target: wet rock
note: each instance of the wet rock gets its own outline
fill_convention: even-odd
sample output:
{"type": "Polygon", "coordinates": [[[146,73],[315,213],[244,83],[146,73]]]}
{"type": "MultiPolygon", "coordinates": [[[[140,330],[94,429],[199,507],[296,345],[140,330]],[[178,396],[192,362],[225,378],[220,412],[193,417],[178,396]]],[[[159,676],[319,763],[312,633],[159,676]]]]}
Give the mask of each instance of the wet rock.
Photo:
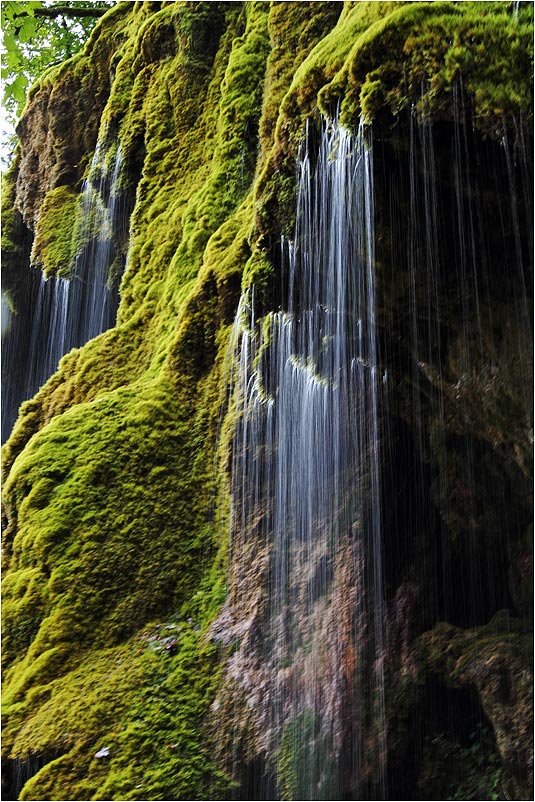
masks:
{"type": "Polygon", "coordinates": [[[503,768],[503,789],[507,799],[530,799],[533,780],[533,642],[531,634],[525,631],[521,623],[510,618],[506,610],[496,614],[488,625],[464,630],[444,623],[438,624],[419,638],[417,651],[421,667],[451,688],[472,688],[476,690],[483,710],[492,725],[503,768]]]}

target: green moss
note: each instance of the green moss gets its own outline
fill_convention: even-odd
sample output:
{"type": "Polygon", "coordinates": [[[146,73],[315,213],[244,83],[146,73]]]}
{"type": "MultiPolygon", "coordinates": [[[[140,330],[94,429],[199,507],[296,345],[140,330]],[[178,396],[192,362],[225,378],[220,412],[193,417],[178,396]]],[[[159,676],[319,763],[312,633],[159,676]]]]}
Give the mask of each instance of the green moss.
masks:
{"type": "Polygon", "coordinates": [[[59,747],[61,755],[47,764],[25,786],[21,799],[50,799],[64,796],[66,787],[74,798],[128,799],[207,798],[221,798],[229,786],[228,779],[214,766],[202,734],[202,723],[217,675],[212,648],[204,646],[198,626],[179,618],[162,623],[149,625],[120,647],[104,650],[77,665],[66,680],[51,682],[36,714],[30,717],[18,732],[15,748],[20,755],[59,747]],[[96,756],[103,746],[109,751],[105,757],[96,756]]]}
{"type": "Polygon", "coordinates": [[[472,120],[483,133],[501,139],[504,122],[514,128],[514,119],[532,120],[532,85],[524,79],[532,70],[532,7],[523,3],[517,19],[513,14],[512,5],[503,3],[443,3],[361,2],[345,4],[337,23],[316,45],[294,71],[293,81],[282,99],[271,152],[258,182],[257,226],[259,240],[273,223],[288,234],[293,228],[291,205],[294,188],[293,164],[306,118],[318,118],[318,108],[326,117],[334,117],[338,108],[341,121],[349,128],[354,128],[362,117],[392,127],[401,114],[413,113],[421,120],[453,119],[453,92],[458,90],[457,115],[472,120]]]}
{"type": "MultiPolygon", "coordinates": [[[[181,394],[181,411],[174,405],[170,388],[162,386],[119,390],[57,416],[31,442],[13,466],[6,486],[6,506],[10,524],[18,531],[12,542],[8,531],[9,568],[3,591],[6,727],[4,744],[10,740],[13,755],[59,749],[69,753],[43,769],[27,787],[27,798],[48,798],[68,792],[83,798],[103,785],[103,798],[168,798],[168,794],[203,796],[206,783],[220,781],[209,773],[199,723],[207,711],[215,676],[210,655],[194,630],[186,637],[174,675],[168,662],[144,664],[141,678],[134,659],[124,658],[132,685],[121,686],[123,670],[109,676],[109,667],[124,654],[119,644],[146,621],[172,613],[180,620],[180,606],[193,597],[202,576],[202,555],[217,545],[206,512],[212,492],[211,460],[205,441],[212,414],[206,398],[196,416],[181,394]],[[116,766],[94,760],[96,738],[113,730],[120,740],[116,766]],[[141,708],[145,709],[142,728],[132,723],[141,708]],[[147,684],[165,689],[145,698],[147,684]],[[22,720],[28,722],[28,729],[20,730],[22,720]]],[[[209,590],[194,610],[199,625],[209,598],[209,590]]],[[[206,389],[210,396],[217,382],[206,389]]]]}
{"type": "Polygon", "coordinates": [[[263,151],[267,153],[271,147],[274,133],[280,111],[280,106],[292,83],[295,74],[314,46],[330,33],[345,5],[335,2],[326,2],[319,4],[312,2],[302,2],[298,4],[288,3],[272,3],[269,10],[268,27],[270,38],[270,52],[267,64],[260,135],[263,151]]]}
{"type": "Polygon", "coordinates": [[[78,197],[68,186],[60,186],[50,191],[46,196],[42,205],[36,228],[31,257],[32,264],[41,268],[45,275],[69,275],[75,251],[74,235],[78,197]]]}
{"type": "Polygon", "coordinates": [[[222,593],[221,571],[202,561],[220,546],[210,511],[214,494],[212,464],[220,397],[219,371],[227,345],[216,333],[233,318],[244,261],[248,258],[251,202],[245,200],[252,180],[266,46],[267,5],[211,8],[206,4],[172,4],[149,16],[115,57],[122,84],[113,91],[103,125],[119,126],[126,159],[144,157],[118,326],[63,359],[58,373],[25,408],[4,451],[6,519],[5,548],[9,566],[4,593],[7,729],[3,748],[23,758],[27,752],[66,751],[31,779],[22,796],[70,795],[133,798],[201,797],[226,785],[214,768],[210,775],[200,727],[217,680],[210,653],[196,632],[181,635],[180,657],[150,657],[139,671],[131,654],[128,660],[134,687],[112,680],[108,710],[99,698],[104,667],[144,622],[178,616],[181,605],[191,601],[207,567],[211,578],[203,603],[214,614],[222,593]],[[95,759],[94,739],[111,720],[122,745],[115,764],[95,759]],[[146,708],[141,728],[120,711],[146,708]],[[31,722],[31,739],[21,735],[21,722],[31,722]],[[143,689],[148,685],[165,689],[152,696],[143,689]]]}
{"type": "Polygon", "coordinates": [[[2,184],[1,200],[2,206],[2,219],[3,221],[1,238],[2,253],[4,257],[16,250],[17,244],[15,240],[16,232],[16,215],[15,206],[16,180],[18,165],[18,159],[15,159],[9,169],[3,172],[1,180],[2,184]]]}
{"type": "MultiPolygon", "coordinates": [[[[16,181],[20,158],[18,154],[10,166],[2,175],[1,208],[2,227],[1,232],[2,267],[2,296],[4,303],[7,303],[10,313],[17,314],[26,302],[27,286],[26,278],[23,266],[27,265],[32,244],[31,233],[24,224],[21,214],[15,207],[16,199],[16,181]]],[[[3,310],[3,333],[7,328],[8,314],[3,310]]]]}
{"type": "Polygon", "coordinates": [[[396,8],[369,28],[358,38],[333,82],[320,93],[322,108],[332,108],[336,98],[342,98],[341,118],[348,126],[354,126],[361,114],[370,122],[386,112],[394,116],[407,109],[428,120],[451,118],[454,88],[460,90],[459,113],[472,114],[476,127],[499,138],[505,115],[530,118],[532,111],[532,91],[522,77],[529,72],[532,59],[532,20],[530,9],[524,8],[517,19],[506,4],[498,3],[412,3],[396,8]]]}

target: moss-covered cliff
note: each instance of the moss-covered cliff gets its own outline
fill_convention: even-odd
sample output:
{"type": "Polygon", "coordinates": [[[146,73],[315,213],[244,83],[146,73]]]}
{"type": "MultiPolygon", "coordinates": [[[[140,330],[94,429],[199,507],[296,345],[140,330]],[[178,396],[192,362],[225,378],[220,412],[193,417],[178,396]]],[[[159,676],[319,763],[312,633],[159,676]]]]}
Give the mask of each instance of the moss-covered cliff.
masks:
{"type": "MultiPolygon", "coordinates": [[[[283,731],[264,738],[272,683],[263,658],[261,601],[268,591],[267,560],[250,532],[251,565],[239,579],[232,566],[228,527],[228,472],[233,413],[228,413],[229,334],[242,289],[254,284],[261,313],[282,303],[280,237],[291,234],[295,212],[295,159],[308,120],[312,140],[323,115],[339,114],[344,125],[355,130],[362,115],[372,125],[375,146],[378,310],[382,365],[391,378],[383,478],[385,515],[385,673],[388,798],[497,798],[526,799],[532,776],[530,745],[531,486],[530,271],[533,6],[529,3],[121,2],[100,21],[83,53],[46,73],[32,90],[19,127],[19,152],[5,189],[6,287],[20,320],[31,321],[31,293],[25,293],[29,260],[50,274],[66,274],[77,247],[76,200],[98,142],[107,163],[121,153],[120,196],[128,216],[116,238],[126,259],[116,325],[62,359],[57,371],[32,399],[25,402],[3,452],[4,538],[3,630],[5,798],[38,799],[147,799],[295,798],[291,720],[283,731]],[[426,229],[422,197],[440,192],[437,242],[457,225],[468,245],[442,251],[436,276],[425,273],[426,254],[436,246],[426,229]],[[481,265],[479,286],[463,279],[475,263],[481,265]],[[465,208],[466,224],[456,222],[455,209],[465,208]],[[433,154],[435,181],[424,160],[433,154]]],[[[362,783],[345,764],[337,786],[346,798],[378,797],[373,765],[362,783]]],[[[341,553],[332,592],[343,608],[356,586],[341,553]]]]}

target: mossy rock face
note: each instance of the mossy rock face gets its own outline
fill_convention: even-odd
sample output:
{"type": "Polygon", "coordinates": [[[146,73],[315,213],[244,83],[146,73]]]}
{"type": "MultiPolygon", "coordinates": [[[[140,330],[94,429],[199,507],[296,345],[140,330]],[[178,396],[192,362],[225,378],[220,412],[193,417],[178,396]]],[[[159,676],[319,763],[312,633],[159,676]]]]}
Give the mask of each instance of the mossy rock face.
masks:
{"type": "Polygon", "coordinates": [[[477,691],[482,707],[493,728],[497,747],[503,766],[502,785],[507,798],[518,799],[529,796],[533,776],[531,740],[533,727],[533,635],[521,622],[511,619],[506,611],[501,611],[484,627],[464,630],[441,623],[418,639],[417,653],[424,675],[428,672],[450,687],[472,688],[477,691]]]}
{"type": "MultiPolygon", "coordinates": [[[[235,412],[226,413],[229,333],[241,290],[254,282],[260,309],[277,308],[281,300],[280,236],[292,232],[295,212],[295,159],[307,124],[312,144],[324,115],[339,112],[347,127],[374,120],[379,141],[403,141],[409,117],[430,123],[473,120],[481,133],[497,140],[521,118],[531,121],[531,4],[485,3],[321,3],[120,3],[101,20],[82,54],[47,72],[32,89],[19,127],[20,157],[4,180],[6,283],[15,310],[24,307],[23,267],[31,259],[47,273],[62,273],[77,250],[74,210],[98,141],[103,151],[99,179],[120,150],[125,166],[119,191],[135,205],[122,227],[129,244],[116,327],[63,357],[54,376],[24,405],[4,450],[4,756],[26,781],[19,798],[220,799],[247,789],[233,790],[233,748],[249,766],[260,766],[287,798],[298,793],[296,777],[310,761],[305,746],[295,753],[290,742],[297,729],[320,750],[330,745],[308,714],[287,724],[278,753],[259,723],[254,693],[243,686],[236,664],[264,683],[267,670],[252,646],[262,632],[265,599],[251,618],[247,600],[262,597],[267,549],[248,539],[248,588],[226,587],[231,572],[227,539],[229,440],[235,412]],[[243,592],[239,620],[225,628],[226,606],[243,592]]],[[[386,667],[387,691],[400,720],[410,723],[426,675],[456,687],[474,689],[494,729],[509,795],[524,793],[528,702],[526,634],[437,625],[432,612],[417,614],[411,601],[411,628],[392,627],[392,640],[399,652],[386,667]]],[[[454,313],[449,316],[444,375],[426,364],[426,391],[444,394],[449,438],[460,437],[468,415],[486,467],[502,454],[510,484],[522,495],[529,477],[529,437],[515,422],[526,415],[526,397],[517,391],[525,366],[510,359],[517,334],[514,298],[483,323],[483,342],[473,340],[468,357],[454,313]],[[494,354],[501,378],[485,401],[498,411],[498,424],[491,429],[481,397],[492,327],[501,331],[502,348],[494,354]]],[[[453,541],[460,541],[477,506],[477,534],[499,544],[501,521],[475,489],[470,510],[460,489],[456,505],[431,483],[429,491],[453,541]]],[[[439,418],[422,402],[426,414],[426,460],[452,477],[462,477],[462,449],[439,450],[439,418]]],[[[339,606],[317,612],[328,643],[342,611],[350,622],[355,557],[345,559],[339,554],[339,606]]],[[[511,547],[510,584],[523,577],[515,603],[521,612],[529,610],[527,526],[511,547]]],[[[404,277],[378,263],[381,325],[406,290],[404,277]]],[[[399,573],[388,601],[392,622],[408,596],[420,602],[418,579],[399,573]]],[[[405,374],[396,389],[401,418],[416,438],[405,374]]],[[[337,670],[352,674],[354,657],[350,640],[337,670]]],[[[428,748],[427,766],[459,743],[428,748]]],[[[388,723],[392,749],[405,748],[393,720],[388,723]]],[[[391,337],[404,336],[405,306],[395,319],[391,337]]],[[[311,658],[304,654],[286,674],[295,680],[311,658]]],[[[315,786],[330,784],[312,767],[315,786]]]]}
{"type": "Polygon", "coordinates": [[[390,4],[390,13],[367,29],[350,51],[342,69],[329,86],[322,90],[321,103],[326,107],[342,96],[341,119],[350,125],[362,114],[369,122],[388,113],[394,117],[409,107],[424,120],[449,119],[454,108],[457,114],[465,103],[473,114],[475,126],[499,138],[505,116],[531,115],[531,94],[522,77],[530,68],[530,42],[533,19],[532,10],[526,5],[519,10],[501,3],[464,4],[439,2],[435,3],[390,4]]]}
{"type": "MultiPolygon", "coordinates": [[[[9,771],[31,774],[19,799],[49,799],[70,796],[80,800],[95,796],[105,799],[164,799],[170,797],[220,798],[227,793],[229,782],[215,765],[202,739],[202,723],[207,697],[211,695],[218,676],[213,649],[207,648],[200,637],[198,618],[188,622],[169,619],[140,628],[136,635],[114,648],[105,648],[76,661],[67,676],[57,678],[33,694],[33,713],[20,719],[14,749],[21,758],[4,763],[5,777],[9,781],[9,771]]],[[[11,718],[17,722],[17,712],[11,718]]]]}
{"type": "Polygon", "coordinates": [[[32,250],[31,259],[33,266],[42,268],[44,274],[57,274],[62,270],[67,273],[74,258],[74,234],[78,196],[68,186],[60,186],[50,191],[44,199],[39,216],[32,250]]]}
{"type": "MultiPolygon", "coordinates": [[[[25,408],[5,451],[5,548],[10,564],[4,587],[6,707],[8,718],[3,752],[38,771],[21,796],[33,797],[102,795],[107,798],[220,798],[229,781],[211,765],[202,726],[217,675],[212,648],[203,646],[202,626],[223,585],[217,574],[193,604],[219,545],[213,510],[215,434],[219,416],[220,370],[226,346],[218,331],[232,320],[239,295],[243,265],[250,255],[246,196],[251,184],[267,48],[267,7],[182,3],[159,10],[147,5],[113,24],[119,44],[114,60],[124,96],[113,87],[102,130],[119,127],[126,159],[143,159],[118,326],[64,358],[59,371],[25,408]],[[110,749],[110,760],[94,758],[100,737],[111,728],[126,746],[110,749]],[[99,695],[99,664],[110,683],[100,704],[99,695]],[[128,648],[129,638],[152,620],[158,622],[128,648]],[[131,122],[143,132],[143,146],[131,139],[131,122]],[[168,626],[176,645],[166,651],[163,627],[168,626]],[[152,696],[147,689],[163,683],[170,686],[152,696]],[[108,677],[113,662],[128,666],[108,677]],[[127,67],[137,74],[129,83],[127,67]]],[[[70,240],[59,228],[58,220],[72,221],[70,204],[80,173],[70,183],[48,189],[50,176],[44,163],[41,180],[34,175],[35,196],[19,195],[19,205],[37,220],[34,258],[52,269],[62,266],[70,240]]],[[[52,91],[64,93],[65,104],[52,106],[46,85],[36,92],[19,131],[30,140],[39,105],[56,116],[54,132],[67,123],[68,77],[52,91]]],[[[104,68],[94,50],[83,56],[93,76],[104,68]]]]}
{"type": "Polygon", "coordinates": [[[532,89],[524,78],[530,73],[533,56],[532,43],[533,7],[522,3],[517,14],[513,4],[497,3],[397,2],[345,3],[336,25],[316,45],[298,67],[289,90],[283,98],[274,138],[275,142],[266,172],[259,182],[260,197],[258,227],[265,231],[273,219],[289,234],[293,228],[292,191],[293,160],[306,118],[319,119],[318,110],[331,119],[338,114],[341,122],[350,129],[356,129],[361,118],[389,133],[408,112],[421,122],[461,119],[466,116],[481,133],[499,141],[508,128],[514,133],[518,122],[533,120],[532,89]]]}
{"type": "Polygon", "coordinates": [[[17,206],[27,226],[34,230],[44,198],[51,189],[65,185],[77,188],[96,144],[102,113],[110,91],[110,63],[115,52],[121,45],[131,17],[143,15],[143,10],[130,14],[127,4],[116,8],[97,26],[83,52],[63,64],[49,69],[30,90],[27,105],[16,129],[20,143],[20,162],[17,179],[17,206]],[[91,97],[91,104],[87,104],[87,97],[91,97]]]}
{"type": "MultiPolygon", "coordinates": [[[[184,542],[184,563],[173,553],[172,540],[179,521],[196,513],[166,499],[167,474],[183,475],[179,464],[185,457],[185,443],[181,445],[177,412],[170,403],[168,390],[121,391],[72,408],[67,414],[55,418],[31,443],[13,466],[4,493],[9,524],[6,536],[10,551],[10,579],[5,591],[6,639],[4,657],[8,664],[16,660],[31,644],[10,638],[11,625],[10,586],[16,585],[15,598],[25,599],[17,575],[20,569],[24,575],[31,564],[49,578],[46,585],[47,613],[60,606],[58,618],[64,622],[56,634],[47,615],[39,622],[47,628],[46,643],[78,641],[80,635],[74,622],[71,638],[68,618],[77,623],[79,616],[94,620],[89,638],[98,642],[101,621],[105,641],[119,639],[144,620],[151,619],[162,606],[174,609],[182,599],[173,592],[182,582],[196,584],[188,564],[195,564],[195,544],[184,542]],[[160,555],[144,567],[139,559],[151,542],[160,555]],[[105,495],[110,506],[102,507],[96,501],[105,495]],[[128,549],[118,548],[128,540],[128,549]],[[17,533],[11,541],[12,527],[17,533]],[[107,620],[110,613],[116,621],[107,620]]],[[[40,637],[34,640],[32,655],[41,653],[40,637]]],[[[30,582],[26,593],[33,594],[35,583],[30,582]]],[[[181,414],[192,415],[186,407],[181,414]]],[[[192,522],[185,530],[194,531],[192,522]]]]}
{"type": "MultiPolygon", "coordinates": [[[[11,312],[16,314],[23,308],[26,301],[28,280],[26,271],[22,270],[22,265],[28,264],[33,239],[30,231],[24,224],[21,214],[15,209],[16,185],[19,158],[15,157],[11,166],[2,174],[2,239],[1,243],[2,255],[2,289],[11,312]]],[[[4,317],[4,327],[6,326],[4,317]]]]}

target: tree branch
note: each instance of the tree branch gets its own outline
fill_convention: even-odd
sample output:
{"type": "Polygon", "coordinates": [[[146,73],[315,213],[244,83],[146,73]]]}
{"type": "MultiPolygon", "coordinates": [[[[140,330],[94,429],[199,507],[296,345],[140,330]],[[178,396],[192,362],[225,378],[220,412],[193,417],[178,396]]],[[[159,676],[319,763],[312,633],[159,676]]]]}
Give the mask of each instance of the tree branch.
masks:
{"type": "MultiPolygon", "coordinates": [[[[33,17],[40,17],[55,18],[59,16],[76,17],[98,17],[102,16],[108,11],[110,7],[104,8],[84,8],[65,6],[56,6],[52,7],[34,8],[33,17]]],[[[27,12],[23,11],[13,15],[13,19],[23,17],[32,16],[27,12]]]]}

